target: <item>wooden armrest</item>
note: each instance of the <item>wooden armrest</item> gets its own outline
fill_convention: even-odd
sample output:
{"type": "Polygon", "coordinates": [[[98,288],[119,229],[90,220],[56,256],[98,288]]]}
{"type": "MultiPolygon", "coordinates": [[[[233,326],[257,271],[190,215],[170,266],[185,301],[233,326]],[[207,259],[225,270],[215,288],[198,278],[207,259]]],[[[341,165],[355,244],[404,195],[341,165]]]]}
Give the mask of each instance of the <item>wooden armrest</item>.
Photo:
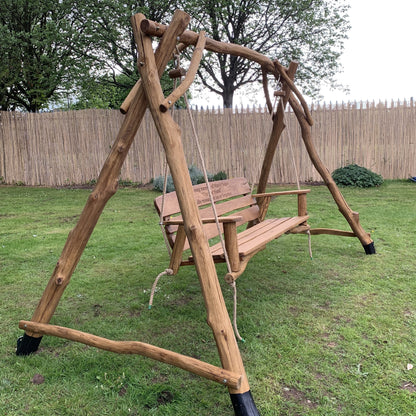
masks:
{"type": "MultiPolygon", "coordinates": [[[[240,216],[228,216],[226,217],[218,217],[218,221],[221,223],[235,223],[244,219],[240,216]]],[[[183,219],[179,219],[177,220],[173,219],[167,220],[163,222],[163,225],[183,225],[184,223],[183,219]]],[[[207,218],[202,218],[202,223],[214,223],[216,222],[215,218],[211,217],[207,218]]]]}
{"type": "Polygon", "coordinates": [[[297,195],[301,194],[305,194],[310,192],[310,189],[303,189],[301,190],[297,190],[281,191],[265,193],[257,194],[253,194],[252,196],[256,198],[270,197],[274,196],[283,195],[297,194],[297,195]]]}

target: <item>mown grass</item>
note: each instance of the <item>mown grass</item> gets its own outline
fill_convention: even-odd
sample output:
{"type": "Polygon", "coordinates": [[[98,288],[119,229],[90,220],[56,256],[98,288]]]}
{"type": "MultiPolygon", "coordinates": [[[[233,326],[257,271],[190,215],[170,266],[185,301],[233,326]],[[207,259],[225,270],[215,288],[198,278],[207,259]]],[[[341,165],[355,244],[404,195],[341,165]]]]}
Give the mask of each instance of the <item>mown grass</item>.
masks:
{"type": "MultiPolygon", "coordinates": [[[[366,256],[358,240],[324,235],[313,237],[313,261],[309,259],[306,235],[283,236],[254,258],[238,281],[239,311],[239,329],[246,341],[240,348],[256,403],[262,415],[416,415],[416,276],[415,226],[416,185],[405,181],[388,181],[379,188],[341,190],[351,207],[360,212],[361,222],[374,239],[378,255],[366,256]],[[414,364],[415,368],[408,370],[407,364],[414,364]]],[[[0,187],[0,332],[0,415],[233,415],[227,390],[221,386],[180,370],[142,357],[117,355],[45,335],[38,353],[28,357],[15,357],[16,338],[22,334],[16,325],[20,319],[30,319],[58,259],[69,231],[74,227],[88,195],[89,190],[15,187],[0,187]],[[33,383],[35,374],[41,375],[40,384],[33,383]]],[[[167,267],[168,259],[152,204],[156,193],[148,190],[121,189],[108,203],[51,322],[114,339],[144,341],[219,365],[214,339],[206,323],[204,306],[194,268],[183,268],[177,277],[163,277],[152,310],[147,309],[149,291],[156,275],[167,267]]],[[[325,187],[317,186],[308,196],[311,226],[348,229],[325,187]]],[[[269,215],[295,212],[295,200],[291,197],[274,200],[269,215]]],[[[218,272],[227,305],[231,309],[232,292],[223,281],[225,265],[218,265],[218,272]]]]}

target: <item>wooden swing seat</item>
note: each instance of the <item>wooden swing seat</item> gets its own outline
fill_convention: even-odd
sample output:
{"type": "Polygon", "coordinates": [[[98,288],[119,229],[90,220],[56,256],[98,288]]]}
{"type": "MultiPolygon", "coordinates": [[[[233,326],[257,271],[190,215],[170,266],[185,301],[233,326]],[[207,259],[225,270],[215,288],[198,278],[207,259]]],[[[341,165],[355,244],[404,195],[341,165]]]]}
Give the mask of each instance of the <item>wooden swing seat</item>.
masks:
{"type": "MultiPolygon", "coordinates": [[[[231,272],[227,273],[226,280],[230,283],[238,278],[244,271],[249,260],[257,253],[265,248],[268,243],[286,233],[295,233],[306,232],[309,228],[307,221],[309,217],[306,210],[306,195],[310,189],[265,193],[251,195],[250,186],[245,178],[234,178],[210,183],[211,190],[220,224],[220,229],[224,236],[225,245],[231,268],[231,272]],[[298,196],[298,215],[291,217],[265,219],[266,214],[272,197],[294,194],[298,196]]],[[[172,192],[162,196],[157,197],[154,202],[159,215],[163,209],[162,219],[167,239],[172,249],[171,259],[169,268],[176,274],[181,266],[194,264],[194,257],[190,255],[184,257],[183,253],[190,247],[187,240],[176,192],[172,192]]],[[[193,185],[194,196],[198,206],[205,233],[208,240],[218,237],[219,233],[206,184],[193,185]]],[[[221,241],[209,246],[214,262],[219,263],[226,261],[221,241]]]]}

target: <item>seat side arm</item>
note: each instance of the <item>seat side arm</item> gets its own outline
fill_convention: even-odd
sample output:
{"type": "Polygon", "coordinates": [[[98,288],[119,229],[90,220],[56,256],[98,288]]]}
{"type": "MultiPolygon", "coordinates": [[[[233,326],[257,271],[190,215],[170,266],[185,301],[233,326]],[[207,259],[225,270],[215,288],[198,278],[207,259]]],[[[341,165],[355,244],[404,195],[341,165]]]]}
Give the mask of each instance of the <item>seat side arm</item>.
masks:
{"type": "Polygon", "coordinates": [[[169,268],[173,270],[173,274],[177,274],[182,261],[182,254],[184,250],[184,247],[186,239],[186,235],[185,230],[183,225],[179,225],[176,236],[172,251],[169,268]]]}

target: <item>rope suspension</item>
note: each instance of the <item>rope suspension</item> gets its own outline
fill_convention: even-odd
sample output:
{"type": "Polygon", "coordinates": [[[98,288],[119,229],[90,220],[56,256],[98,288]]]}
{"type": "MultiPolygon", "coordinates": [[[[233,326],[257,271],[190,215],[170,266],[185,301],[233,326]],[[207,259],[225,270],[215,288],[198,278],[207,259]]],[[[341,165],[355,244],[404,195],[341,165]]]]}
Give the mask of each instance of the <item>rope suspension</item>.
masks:
{"type": "MultiPolygon", "coordinates": [[[[164,172],[164,179],[161,208],[159,219],[159,224],[169,256],[170,258],[172,254],[172,249],[169,243],[167,236],[166,231],[163,225],[164,217],[164,212],[165,198],[167,191],[168,169],[168,165],[167,160],[165,155],[164,172]]],[[[168,268],[157,276],[152,286],[148,307],[148,309],[151,309],[158,282],[161,277],[165,275],[173,276],[173,270],[168,268]]],[[[177,61],[177,69],[179,68],[180,62],[180,57],[178,53],[175,57],[177,61]]],[[[177,81],[175,77],[173,89],[175,90],[177,81]]],[[[174,105],[171,110],[171,114],[173,118],[174,112],[174,105]]]]}
{"type": "MultiPolygon", "coordinates": [[[[214,199],[209,181],[205,162],[202,151],[198,134],[196,128],[188,100],[185,92],[183,96],[190,121],[199,157],[201,162],[202,170],[208,193],[218,233],[223,251],[228,273],[232,272],[231,266],[225,244],[214,199]]],[[[161,228],[169,255],[171,256],[172,252],[170,245],[167,238],[165,230],[163,226],[163,218],[164,206],[167,184],[167,163],[165,163],[164,183],[159,225],[161,228]]],[[[233,312],[233,325],[235,334],[237,339],[244,342],[244,340],[240,335],[237,326],[237,290],[235,281],[230,285],[233,290],[233,299],[234,303],[233,312]]],[[[170,72],[170,76],[174,79],[174,91],[176,88],[177,78],[180,78],[186,74],[180,66],[180,54],[175,55],[176,63],[176,68],[170,72]]],[[[152,287],[149,303],[149,309],[151,309],[156,288],[160,278],[165,275],[173,275],[173,270],[167,269],[158,275],[155,280],[152,287]]],[[[173,117],[174,106],[172,106],[172,115],[173,117]]]]}
{"type": "MultiPolygon", "coordinates": [[[[184,97],[188,114],[190,119],[191,125],[195,140],[198,152],[201,162],[204,179],[206,183],[211,205],[213,212],[218,233],[223,251],[228,273],[232,272],[231,266],[226,248],[224,239],[220,225],[216,208],[210,184],[209,183],[205,162],[202,152],[199,139],[190,107],[185,93],[184,97]]],[[[233,290],[233,326],[236,337],[239,341],[246,342],[239,333],[237,325],[237,290],[236,283],[234,280],[230,285],[233,290]]]]}
{"type": "MultiPolygon", "coordinates": [[[[291,129],[287,128],[287,134],[288,138],[291,157],[295,173],[297,188],[299,190],[301,189],[298,171],[294,154],[292,139],[290,134],[290,130],[291,129]]],[[[309,229],[305,232],[308,236],[308,245],[309,255],[312,261],[313,258],[312,251],[311,234],[309,229]]],[[[275,95],[276,99],[280,96],[284,96],[284,91],[276,91],[274,95],[275,95]]],[[[282,115],[284,124],[286,125],[286,117],[284,109],[283,108],[282,115]]],[[[280,76],[279,79],[280,81],[280,76]]]]}

